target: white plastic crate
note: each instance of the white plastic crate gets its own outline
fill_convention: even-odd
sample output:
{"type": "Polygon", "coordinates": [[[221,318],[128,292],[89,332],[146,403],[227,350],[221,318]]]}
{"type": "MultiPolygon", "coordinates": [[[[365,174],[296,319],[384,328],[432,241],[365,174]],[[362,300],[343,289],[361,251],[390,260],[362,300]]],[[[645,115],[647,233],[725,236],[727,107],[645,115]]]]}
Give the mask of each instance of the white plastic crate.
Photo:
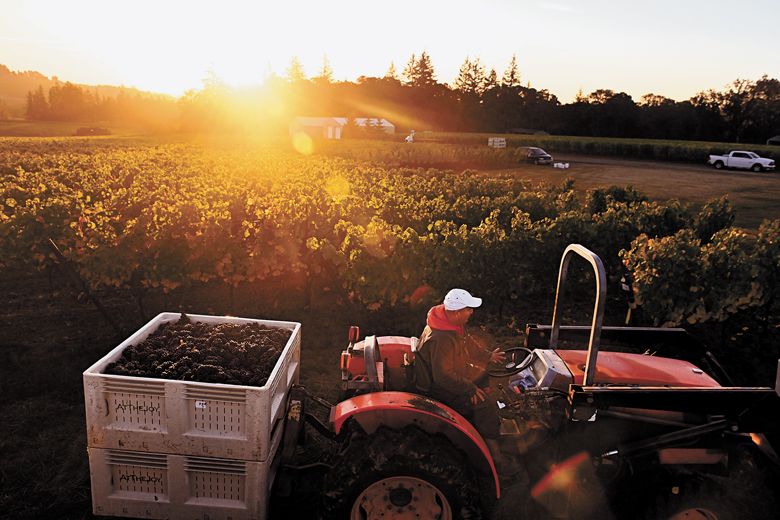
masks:
{"type": "Polygon", "coordinates": [[[269,459],[272,438],[276,431],[283,428],[286,400],[290,387],[299,380],[301,323],[199,315],[188,315],[193,322],[242,324],[253,322],[289,330],[291,335],[265,385],[260,387],[180,381],[102,374],[107,365],[118,360],[126,347],[141,342],[163,323],[179,321],[181,313],[161,313],[83,373],[88,443],[89,448],[99,448],[260,461],[269,459]]]}
{"type": "Polygon", "coordinates": [[[161,453],[89,448],[89,457],[93,511],[94,515],[158,519],[179,518],[211,520],[266,520],[268,512],[268,504],[278,465],[279,458],[274,456],[282,436],[280,429],[274,438],[270,458],[264,462],[257,462],[209,457],[186,456],[161,453]]]}

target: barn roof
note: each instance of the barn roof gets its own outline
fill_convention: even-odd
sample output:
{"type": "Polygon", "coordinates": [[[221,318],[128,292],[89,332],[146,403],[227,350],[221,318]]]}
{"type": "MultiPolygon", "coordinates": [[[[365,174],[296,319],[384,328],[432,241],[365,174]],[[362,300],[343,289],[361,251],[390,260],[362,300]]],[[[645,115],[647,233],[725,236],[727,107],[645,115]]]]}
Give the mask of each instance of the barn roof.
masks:
{"type": "Polygon", "coordinates": [[[346,123],[340,121],[345,118],[327,117],[296,117],[295,122],[301,125],[306,126],[342,126],[346,123]]]}

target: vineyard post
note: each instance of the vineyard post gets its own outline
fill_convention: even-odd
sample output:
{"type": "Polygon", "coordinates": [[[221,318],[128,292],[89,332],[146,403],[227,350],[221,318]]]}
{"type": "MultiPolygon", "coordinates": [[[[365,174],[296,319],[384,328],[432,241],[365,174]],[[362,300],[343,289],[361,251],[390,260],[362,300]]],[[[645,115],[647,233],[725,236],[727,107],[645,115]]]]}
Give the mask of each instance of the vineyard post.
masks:
{"type": "Polygon", "coordinates": [[[52,251],[57,261],[57,266],[61,266],[65,273],[76,288],[81,290],[96,307],[120,337],[125,337],[121,328],[114,320],[103,305],[91,292],[88,286],[78,273],[74,268],[71,261],[65,257],[56,244],[50,237],[47,244],[52,251]]]}

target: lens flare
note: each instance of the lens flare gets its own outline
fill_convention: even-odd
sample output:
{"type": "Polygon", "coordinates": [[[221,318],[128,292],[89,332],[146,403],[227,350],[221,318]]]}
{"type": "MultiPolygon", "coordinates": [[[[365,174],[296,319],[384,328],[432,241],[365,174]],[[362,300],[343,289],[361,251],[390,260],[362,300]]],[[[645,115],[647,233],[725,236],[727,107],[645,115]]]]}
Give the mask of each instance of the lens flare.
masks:
{"type": "Polygon", "coordinates": [[[572,511],[578,511],[577,518],[593,517],[593,513],[608,511],[605,493],[597,478],[589,455],[585,452],[581,452],[552,467],[548,473],[531,489],[531,496],[556,518],[569,516],[572,511]]]}
{"type": "Polygon", "coordinates": [[[414,305],[416,305],[422,302],[429,297],[434,293],[434,289],[430,285],[424,284],[417,287],[409,297],[409,301],[414,305]]]}
{"type": "Polygon", "coordinates": [[[303,155],[311,155],[314,150],[314,144],[312,139],[309,135],[304,132],[295,132],[292,137],[292,145],[295,150],[303,155]]]}
{"type": "Polygon", "coordinates": [[[379,224],[375,221],[371,221],[366,228],[363,238],[363,246],[368,254],[376,258],[385,258],[392,254],[396,246],[394,236],[388,232],[383,225],[379,224]]]}

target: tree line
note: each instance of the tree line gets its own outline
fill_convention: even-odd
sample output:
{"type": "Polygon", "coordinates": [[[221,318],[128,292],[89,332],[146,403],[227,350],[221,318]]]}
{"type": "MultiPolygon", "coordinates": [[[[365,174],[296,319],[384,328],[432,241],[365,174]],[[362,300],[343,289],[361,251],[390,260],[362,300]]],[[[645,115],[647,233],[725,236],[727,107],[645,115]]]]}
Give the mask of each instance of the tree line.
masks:
{"type": "Polygon", "coordinates": [[[144,94],[120,90],[116,96],[101,96],[89,89],[69,82],[53,84],[46,94],[42,86],[27,93],[25,115],[28,120],[49,121],[108,121],[135,124],[151,129],[170,128],[178,118],[179,108],[174,99],[167,96],[144,94]]]}
{"type": "Polygon", "coordinates": [[[542,132],[561,135],[762,143],[780,133],[780,81],[765,75],[757,80],[737,79],[720,91],[710,90],[700,92],[688,100],[678,101],[651,92],[636,100],[626,93],[601,88],[588,94],[580,92],[572,103],[563,103],[551,92],[523,83],[515,55],[500,76],[495,69],[487,70],[478,58],[465,58],[457,77],[450,85],[438,81],[431,57],[423,52],[412,56],[400,73],[392,62],[383,78],[361,76],[355,81],[335,81],[326,57],[316,75],[307,78],[299,59],[293,58],[284,76],[270,74],[261,87],[238,89],[230,87],[213,74],[204,79],[202,88],[191,90],[177,100],[136,95],[101,99],[82,88],[68,83],[51,87],[47,98],[42,88],[28,93],[26,114],[29,119],[81,120],[85,119],[122,120],[143,117],[145,121],[186,131],[265,129],[272,132],[286,132],[291,118],[299,115],[386,118],[403,131],[408,129],[474,132],[527,133],[542,132]]]}

